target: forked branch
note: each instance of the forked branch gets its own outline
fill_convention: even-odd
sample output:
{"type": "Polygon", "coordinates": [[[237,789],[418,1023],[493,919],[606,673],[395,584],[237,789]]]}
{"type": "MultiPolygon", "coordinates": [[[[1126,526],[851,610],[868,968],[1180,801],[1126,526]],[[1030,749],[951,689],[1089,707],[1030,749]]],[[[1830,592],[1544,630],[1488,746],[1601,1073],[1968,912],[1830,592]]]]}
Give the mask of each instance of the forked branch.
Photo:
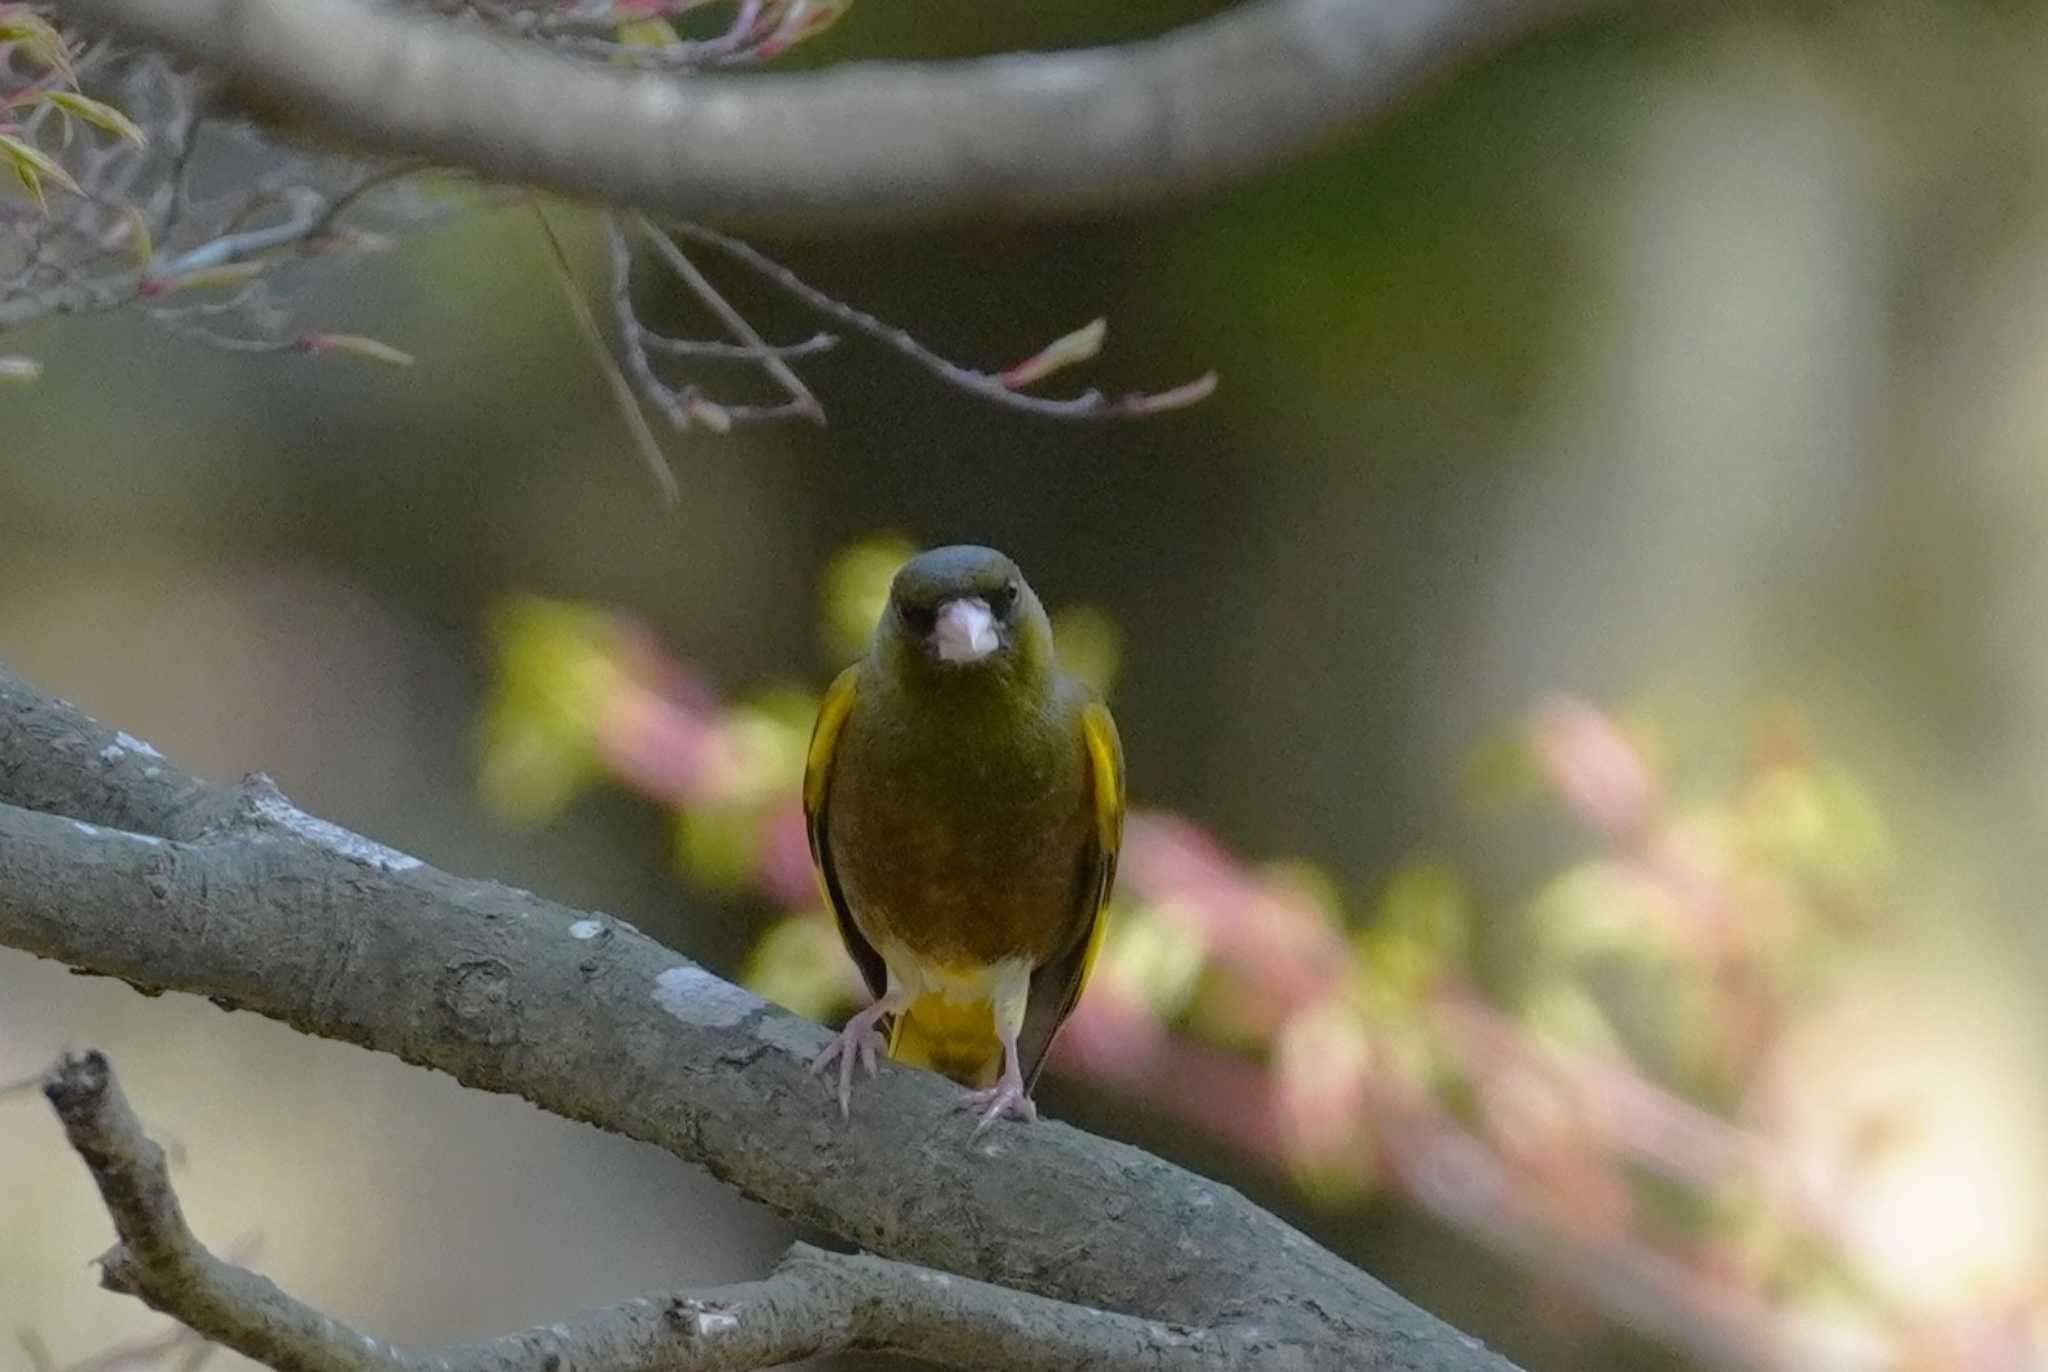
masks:
{"type": "Polygon", "coordinates": [[[652,1295],[498,1338],[420,1350],[380,1341],[304,1304],[262,1277],[210,1253],[187,1227],[161,1149],[147,1137],[102,1054],[93,1051],[68,1055],[48,1072],[42,1087],[108,1207],[119,1241],[99,1258],[103,1286],[138,1298],[208,1338],[284,1372],[621,1372],[744,1372],[847,1349],[890,1349],[964,1367],[993,1365],[1021,1372],[1058,1372],[1078,1368],[1143,1372],[1229,1368],[1234,1350],[1212,1334],[1058,1302],[866,1255],[836,1254],[798,1243],[765,1280],[699,1291],[652,1295]]]}

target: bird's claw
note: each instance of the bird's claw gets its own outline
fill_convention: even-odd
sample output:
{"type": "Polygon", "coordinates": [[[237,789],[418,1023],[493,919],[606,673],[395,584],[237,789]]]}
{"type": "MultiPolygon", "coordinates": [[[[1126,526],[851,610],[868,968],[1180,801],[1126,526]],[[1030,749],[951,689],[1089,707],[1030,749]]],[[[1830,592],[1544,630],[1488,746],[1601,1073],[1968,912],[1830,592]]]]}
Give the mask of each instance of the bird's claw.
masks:
{"type": "Polygon", "coordinates": [[[983,1112],[973,1135],[977,1138],[1002,1117],[1028,1122],[1037,1120],[1036,1108],[1021,1081],[1005,1080],[994,1086],[965,1092],[959,1100],[959,1108],[983,1112]]]}
{"type": "Polygon", "coordinates": [[[878,1072],[878,1055],[886,1049],[882,1035],[869,1024],[857,1022],[848,1024],[812,1062],[808,1071],[815,1076],[837,1060],[839,1064],[837,1096],[843,1118],[849,1118],[853,1069],[857,1060],[871,1077],[878,1072]]]}

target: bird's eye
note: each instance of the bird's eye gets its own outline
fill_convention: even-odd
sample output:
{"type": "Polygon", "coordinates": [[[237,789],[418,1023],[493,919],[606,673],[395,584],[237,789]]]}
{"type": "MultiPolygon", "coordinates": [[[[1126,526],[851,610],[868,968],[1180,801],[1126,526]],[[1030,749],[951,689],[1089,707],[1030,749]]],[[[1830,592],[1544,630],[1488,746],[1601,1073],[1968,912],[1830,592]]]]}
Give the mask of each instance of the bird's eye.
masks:
{"type": "Polygon", "coordinates": [[[915,605],[905,602],[898,604],[897,611],[907,628],[920,637],[929,636],[936,628],[936,612],[934,607],[915,605]]]}
{"type": "Polygon", "coordinates": [[[1014,582],[1008,582],[987,595],[987,603],[992,614],[998,620],[1005,618],[1013,607],[1018,595],[1018,585],[1014,582]]]}

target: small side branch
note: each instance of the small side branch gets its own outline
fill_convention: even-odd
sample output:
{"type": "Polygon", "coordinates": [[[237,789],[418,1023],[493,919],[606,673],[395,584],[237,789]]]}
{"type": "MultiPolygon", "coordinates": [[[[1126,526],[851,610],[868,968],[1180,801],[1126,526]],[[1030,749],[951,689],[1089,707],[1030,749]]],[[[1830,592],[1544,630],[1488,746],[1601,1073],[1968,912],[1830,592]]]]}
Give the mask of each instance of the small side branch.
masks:
{"type": "MultiPolygon", "coordinates": [[[[1057,341],[1032,358],[1002,372],[985,372],[954,363],[918,340],[912,333],[848,304],[806,282],[788,268],[743,241],[701,224],[679,222],[672,226],[675,236],[714,248],[811,309],[899,353],[945,383],[1003,407],[1056,419],[1092,419],[1138,417],[1182,408],[1208,397],[1218,381],[1213,371],[1160,393],[1133,393],[1112,401],[1093,388],[1066,399],[1032,396],[1023,389],[1055,371],[1092,358],[1102,345],[1103,329],[1100,321],[1057,341]]],[[[643,218],[642,226],[664,253],[681,253],[671,240],[643,218]]]]}
{"type": "MultiPolygon", "coordinates": [[[[208,120],[209,81],[162,58],[100,41],[41,74],[12,71],[0,54],[0,107],[18,106],[25,94],[64,81],[53,97],[86,102],[123,134],[78,135],[47,117],[57,107],[45,101],[20,122],[13,141],[50,166],[42,207],[20,201],[0,206],[0,333],[52,314],[135,311],[175,336],[239,354],[336,352],[398,365],[410,360],[394,348],[357,336],[297,328],[289,308],[288,285],[318,264],[366,256],[393,247],[395,240],[353,222],[350,212],[379,190],[424,168],[413,160],[366,171],[336,160],[261,153],[245,159],[243,183],[204,203],[191,195],[191,170],[201,146],[225,148],[240,138],[228,123],[208,120]]],[[[0,380],[34,380],[32,361],[0,358],[0,380]]],[[[69,54],[68,32],[51,40],[69,54]]]]}
{"type": "Polygon", "coordinates": [[[148,1138],[102,1053],[91,1051],[63,1057],[42,1083],[73,1147],[85,1162],[115,1223],[119,1242],[99,1259],[106,1288],[131,1295],[209,1339],[284,1372],[508,1372],[574,1368],[584,1372],[739,1372],[848,1349],[886,1349],[963,1366],[997,1365],[1022,1372],[1083,1368],[1148,1372],[1245,1366],[1246,1349],[1213,1333],[1078,1306],[871,1256],[836,1254],[800,1244],[762,1281],[695,1292],[643,1297],[564,1321],[488,1340],[421,1351],[379,1341],[293,1298],[264,1278],[214,1256],[191,1233],[171,1184],[163,1150],[148,1138]]]}

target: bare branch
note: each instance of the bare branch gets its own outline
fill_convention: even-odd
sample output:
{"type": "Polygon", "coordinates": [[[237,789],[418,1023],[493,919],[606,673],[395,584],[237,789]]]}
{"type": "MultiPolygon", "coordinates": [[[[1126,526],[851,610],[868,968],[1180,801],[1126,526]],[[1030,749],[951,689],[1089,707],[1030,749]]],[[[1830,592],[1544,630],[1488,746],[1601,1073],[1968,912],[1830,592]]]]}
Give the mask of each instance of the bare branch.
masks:
{"type": "MultiPolygon", "coordinates": [[[[101,43],[79,55],[69,68],[107,110],[120,109],[136,138],[72,138],[67,144],[51,133],[44,153],[61,161],[73,190],[54,192],[47,214],[0,204],[0,332],[49,314],[135,309],[175,334],[239,352],[321,352],[324,335],[295,331],[273,287],[317,263],[382,250],[395,240],[342,221],[372,193],[424,168],[416,161],[377,169],[261,149],[249,158],[247,129],[205,117],[205,82],[163,58],[101,43]],[[212,203],[197,203],[189,191],[195,159],[236,163],[239,185],[212,203]]],[[[54,107],[45,102],[25,121],[24,134],[54,107]]]]}
{"type": "Polygon", "coordinates": [[[262,777],[220,788],[191,777],[138,741],[105,729],[0,670],[0,943],[152,988],[186,991],[445,1071],[473,1087],[517,1093],[546,1109],[654,1143],[709,1170],[775,1210],[882,1255],[1073,1303],[1208,1330],[1242,1352],[1241,1366],[1380,1371],[1502,1372],[1508,1365],[1231,1191],[1130,1148],[1051,1123],[1000,1129],[974,1142],[944,1083],[927,1073],[886,1066],[845,1125],[805,1065],[824,1046],[825,1032],[708,973],[621,922],[490,883],[456,877],[295,809],[262,777]]]}
{"type": "MultiPolygon", "coordinates": [[[[229,139],[251,139],[247,126],[208,115],[201,81],[158,57],[126,55],[120,60],[80,59],[116,95],[148,106],[137,115],[165,135],[154,152],[139,124],[133,146],[70,153],[78,168],[60,217],[5,216],[11,269],[0,281],[0,330],[58,311],[139,309],[171,334],[224,351],[250,355],[337,352],[403,365],[411,358],[387,344],[347,334],[294,329],[279,286],[300,267],[391,246],[394,239],[341,222],[344,214],[378,189],[429,167],[417,159],[369,168],[298,156],[282,145],[258,148],[261,173],[214,205],[195,204],[189,190],[194,149],[229,139]]],[[[679,498],[673,477],[632,391],[680,430],[698,422],[722,432],[739,422],[798,418],[823,423],[824,407],[792,363],[833,344],[828,334],[778,348],[767,343],[673,235],[634,213],[633,225],[733,342],[664,337],[639,325],[626,285],[631,253],[616,216],[607,215],[613,261],[612,307],[621,335],[621,359],[612,359],[544,216],[537,210],[574,318],[668,504],[679,498]],[[700,383],[670,384],[657,368],[654,355],[749,362],[767,374],[786,397],[777,403],[743,404],[708,396],[700,383]]],[[[800,300],[908,357],[945,383],[1011,409],[1065,419],[1128,418],[1158,413],[1205,398],[1215,378],[1111,401],[1092,389],[1072,398],[1045,398],[1026,391],[1050,372],[1092,356],[1105,328],[1099,320],[1006,372],[986,372],[952,363],[904,331],[814,288],[756,250],[704,227],[683,231],[800,300]]],[[[742,12],[763,44],[836,12],[844,0],[765,0],[742,12]]],[[[538,24],[549,15],[501,5],[485,5],[494,22],[538,24]]],[[[0,359],[0,376],[31,381],[39,371],[29,359],[0,359]]],[[[553,14],[580,24],[592,17],[580,9],[553,14]]],[[[463,13],[476,5],[450,0],[463,13]]]]}
{"type": "Polygon", "coordinates": [[[837,344],[837,338],[829,333],[819,332],[797,342],[760,348],[711,340],[665,336],[641,328],[640,343],[647,350],[684,358],[732,361],[758,361],[767,356],[791,359],[806,357],[829,350],[837,344]]]}
{"type": "MultiPolygon", "coordinates": [[[[382,1342],[296,1300],[262,1277],[214,1256],[190,1233],[169,1178],[163,1151],[147,1137],[100,1052],[65,1056],[44,1078],[44,1091],[97,1185],[115,1224],[119,1242],[100,1258],[103,1286],[138,1298],[210,1339],[285,1372],[494,1372],[554,1367],[590,1372],[740,1372],[848,1349],[890,1349],[967,1366],[995,1364],[1020,1372],[1056,1372],[1079,1367],[1146,1372],[1231,1367],[1238,1350],[1212,1334],[1085,1308],[863,1255],[833,1254],[799,1243],[763,1281],[703,1291],[650,1296],[503,1337],[422,1351],[382,1342]]],[[[182,1341],[158,1339],[151,1348],[175,1348],[182,1341]]]]}
{"type": "MultiPolygon", "coordinates": [[[[734,406],[707,399],[696,385],[670,386],[656,370],[652,351],[680,351],[691,340],[667,339],[643,327],[631,299],[631,245],[616,215],[603,215],[611,271],[610,300],[625,372],[646,402],[660,412],[676,430],[687,430],[694,421],[721,432],[728,430],[736,417],[752,420],[798,417],[795,400],[779,406],[734,406]]],[[[743,343],[727,345],[735,356],[757,361],[784,350],[762,350],[743,343]]],[[[621,403],[635,406],[629,386],[621,403]]],[[[621,366],[606,357],[606,364],[616,370],[621,366]]],[[[693,346],[707,348],[715,345],[706,343],[693,346]]]]}
{"type": "Polygon", "coordinates": [[[375,150],[469,167],[487,176],[707,223],[812,235],[869,223],[1098,212],[1157,201],[1257,176],[1383,116],[1436,77],[1580,6],[1573,0],[1259,0],[1156,40],[1114,47],[937,64],[868,64],[770,77],[667,76],[584,62],[470,27],[345,0],[65,0],[65,12],[202,61],[279,107],[375,150]]]}
{"type": "Polygon", "coordinates": [[[531,206],[548,248],[553,274],[575,321],[580,336],[605,380],[613,400],[643,461],[655,478],[666,505],[673,508],[680,500],[680,489],[665,454],[641,410],[631,384],[610,353],[591,306],[575,280],[566,252],[542,205],[536,199],[531,206]]]}
{"type": "Polygon", "coordinates": [[[1214,391],[1215,373],[1161,392],[1130,394],[1112,402],[1093,388],[1067,399],[1029,395],[1023,388],[1062,368],[1094,356],[1107,328],[1101,319],[1055,343],[1024,364],[993,374],[951,362],[908,332],[816,288],[747,243],[699,225],[679,224],[667,232],[644,216],[634,216],[635,225],[669,267],[739,342],[723,344],[665,337],[642,325],[630,295],[631,245],[617,216],[605,215],[611,265],[611,303],[625,368],[646,400],[680,430],[697,421],[724,428],[734,422],[795,418],[824,422],[824,411],[789,362],[837,344],[834,335],[818,334],[800,344],[771,346],[725,298],[675,241],[676,236],[710,246],[809,307],[892,349],[946,384],[1009,409],[1059,419],[1086,420],[1142,417],[1196,403],[1214,391]],[[750,406],[711,400],[697,386],[671,387],[654,368],[653,352],[696,358],[712,357],[755,362],[782,386],[789,399],[780,405],[750,406]]]}
{"type": "MultiPolygon", "coordinates": [[[[716,317],[738,343],[759,353],[762,367],[787,392],[789,412],[817,423],[824,422],[824,411],[813,393],[781,356],[777,355],[740,312],[731,306],[673,240],[642,217],[635,222],[673,272],[716,317]]],[[[729,412],[736,407],[721,407],[729,412]]]]}
{"type": "MultiPolygon", "coordinates": [[[[1112,402],[1094,388],[1064,399],[1030,395],[1019,388],[1037,375],[1024,378],[1014,368],[1008,373],[988,373],[956,364],[923,343],[907,330],[890,324],[815,287],[751,245],[703,225],[679,223],[672,227],[676,235],[714,247],[810,308],[894,350],[947,384],[1009,409],[1060,419],[1099,419],[1150,415],[1196,403],[1213,392],[1217,379],[1213,372],[1163,392],[1130,394],[1112,402]]],[[[651,225],[646,226],[651,237],[672,251],[675,247],[651,225]]]]}

